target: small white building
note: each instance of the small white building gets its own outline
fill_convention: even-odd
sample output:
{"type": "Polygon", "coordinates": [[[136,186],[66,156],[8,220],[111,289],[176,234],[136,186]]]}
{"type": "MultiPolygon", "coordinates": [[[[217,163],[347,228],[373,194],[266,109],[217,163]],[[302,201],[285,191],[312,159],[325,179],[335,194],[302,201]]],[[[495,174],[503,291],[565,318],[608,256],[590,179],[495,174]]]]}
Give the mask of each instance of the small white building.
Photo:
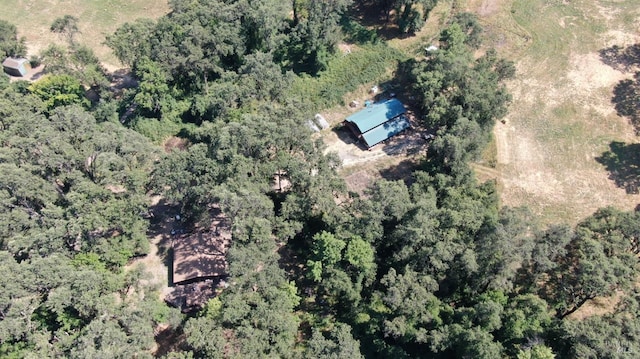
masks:
{"type": "Polygon", "coordinates": [[[322,115],[318,114],[316,114],[314,118],[315,119],[315,123],[319,126],[319,128],[323,130],[329,128],[330,126],[330,125],[322,115]]]}

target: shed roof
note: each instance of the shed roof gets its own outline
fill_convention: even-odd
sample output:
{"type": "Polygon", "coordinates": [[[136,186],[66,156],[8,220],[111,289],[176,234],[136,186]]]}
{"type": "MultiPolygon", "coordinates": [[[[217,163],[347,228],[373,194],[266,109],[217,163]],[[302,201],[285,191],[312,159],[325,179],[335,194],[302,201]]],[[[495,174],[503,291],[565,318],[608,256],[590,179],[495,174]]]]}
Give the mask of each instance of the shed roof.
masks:
{"type": "Polygon", "coordinates": [[[363,134],[362,136],[367,146],[371,147],[399,133],[410,126],[410,123],[407,117],[401,116],[397,118],[382,124],[363,134]]]}
{"type": "Polygon", "coordinates": [[[316,114],[315,117],[314,117],[317,124],[321,129],[326,129],[330,127],[329,123],[326,120],[322,115],[318,114],[316,114]]]}
{"type": "Polygon", "coordinates": [[[17,69],[24,65],[28,60],[24,58],[16,58],[8,57],[2,63],[3,67],[8,68],[17,69]]]}
{"type": "Polygon", "coordinates": [[[356,125],[358,129],[362,134],[382,124],[387,121],[396,117],[406,112],[404,105],[397,99],[394,98],[380,103],[375,103],[364,109],[346,118],[346,121],[350,122],[356,125]]]}

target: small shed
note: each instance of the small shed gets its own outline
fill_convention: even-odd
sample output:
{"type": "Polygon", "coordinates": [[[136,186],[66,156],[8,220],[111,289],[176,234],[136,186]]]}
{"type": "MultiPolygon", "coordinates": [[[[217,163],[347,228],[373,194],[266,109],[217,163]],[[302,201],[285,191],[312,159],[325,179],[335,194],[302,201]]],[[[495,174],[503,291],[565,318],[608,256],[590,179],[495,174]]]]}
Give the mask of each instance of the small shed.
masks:
{"type": "Polygon", "coordinates": [[[322,115],[318,114],[316,114],[315,117],[315,121],[320,128],[321,129],[326,129],[330,127],[329,123],[326,120],[322,115]]]}
{"type": "Polygon", "coordinates": [[[27,59],[23,58],[16,58],[8,57],[2,63],[4,71],[8,74],[12,76],[21,77],[27,75],[29,63],[27,59]]]}

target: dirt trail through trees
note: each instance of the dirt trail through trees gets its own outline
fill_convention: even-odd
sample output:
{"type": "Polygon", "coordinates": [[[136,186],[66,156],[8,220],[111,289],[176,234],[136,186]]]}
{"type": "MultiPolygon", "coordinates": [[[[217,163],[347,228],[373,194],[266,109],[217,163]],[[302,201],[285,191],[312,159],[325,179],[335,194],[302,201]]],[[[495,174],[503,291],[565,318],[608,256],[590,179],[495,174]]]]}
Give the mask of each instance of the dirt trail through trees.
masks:
{"type": "Polygon", "coordinates": [[[158,291],[159,298],[162,302],[172,289],[169,285],[169,272],[168,261],[171,232],[171,227],[167,220],[167,215],[168,207],[162,203],[162,197],[156,195],[151,197],[151,207],[153,210],[154,218],[157,222],[151,226],[149,231],[150,243],[149,253],[145,256],[134,260],[124,268],[128,271],[140,265],[144,268],[145,274],[140,282],[142,286],[153,288],[158,291]]]}

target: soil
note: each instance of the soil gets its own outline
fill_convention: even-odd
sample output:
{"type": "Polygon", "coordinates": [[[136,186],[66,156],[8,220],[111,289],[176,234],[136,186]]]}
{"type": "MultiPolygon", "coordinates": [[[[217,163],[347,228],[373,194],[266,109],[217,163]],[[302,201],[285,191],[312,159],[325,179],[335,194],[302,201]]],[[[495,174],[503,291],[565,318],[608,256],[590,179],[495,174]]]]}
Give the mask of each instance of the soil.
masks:
{"type": "MultiPolygon", "coordinates": [[[[150,248],[149,252],[146,256],[135,259],[125,267],[127,271],[142,265],[147,275],[140,283],[142,287],[150,288],[157,291],[158,299],[162,301],[170,294],[173,289],[169,285],[169,271],[172,269],[167,266],[168,261],[171,233],[172,227],[170,223],[172,219],[170,207],[165,204],[161,196],[155,195],[150,198],[152,211],[153,215],[152,222],[156,222],[150,228],[149,232],[150,244],[150,248]]],[[[145,293],[139,293],[141,296],[145,293]]]]}
{"type": "Polygon", "coordinates": [[[498,0],[483,0],[481,4],[479,6],[477,10],[477,14],[481,17],[485,17],[496,13],[500,8],[502,1],[498,0]]]}
{"type": "Polygon", "coordinates": [[[502,203],[510,206],[529,205],[539,213],[554,217],[549,211],[550,207],[563,208],[572,215],[565,216],[575,222],[587,216],[597,208],[609,205],[617,205],[631,210],[639,198],[630,198],[624,189],[617,187],[603,168],[595,165],[597,157],[602,155],[601,146],[596,143],[607,128],[600,133],[599,127],[606,126],[627,142],[636,142],[634,132],[625,119],[618,118],[608,96],[601,96],[612,92],[613,86],[628,75],[622,73],[602,63],[596,53],[573,55],[561,86],[555,87],[529,80],[514,82],[510,86],[515,99],[505,124],[498,123],[494,130],[497,147],[497,158],[498,168],[501,172],[502,203]],[[564,139],[556,144],[549,144],[534,127],[521,120],[511,121],[509,116],[519,117],[518,108],[535,106],[540,100],[544,103],[547,110],[567,104],[581,113],[590,112],[594,121],[610,121],[596,124],[585,122],[565,123],[567,127],[591,126],[594,131],[584,138],[564,139]],[[552,146],[566,143],[566,152],[552,146]],[[580,141],[594,141],[591,145],[580,141]],[[571,160],[570,155],[579,156],[571,160]]]}
{"type": "Polygon", "coordinates": [[[614,313],[615,308],[624,297],[624,293],[618,290],[612,295],[608,297],[599,297],[589,301],[586,303],[573,313],[568,316],[569,319],[578,320],[582,320],[595,315],[600,315],[598,316],[614,313]]]}

